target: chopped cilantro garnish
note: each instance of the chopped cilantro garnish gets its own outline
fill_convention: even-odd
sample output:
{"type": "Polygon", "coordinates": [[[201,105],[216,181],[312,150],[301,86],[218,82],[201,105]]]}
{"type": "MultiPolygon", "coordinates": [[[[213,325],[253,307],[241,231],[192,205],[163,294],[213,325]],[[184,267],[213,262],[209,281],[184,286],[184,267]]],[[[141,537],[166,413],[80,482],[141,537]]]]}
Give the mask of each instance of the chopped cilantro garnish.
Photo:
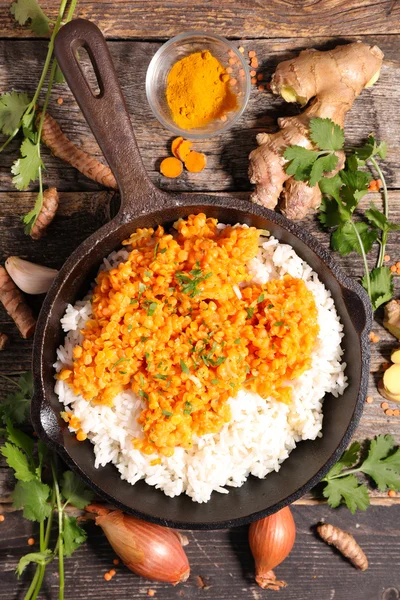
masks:
{"type": "Polygon", "coordinates": [[[247,318],[250,319],[252,318],[255,310],[255,308],[251,307],[247,307],[246,310],[247,314],[247,318]]]}
{"type": "Polygon", "coordinates": [[[169,378],[165,375],[158,374],[154,376],[155,379],[166,380],[169,378]]]}
{"type": "Polygon", "coordinates": [[[190,373],[189,369],[185,363],[181,358],[180,360],[180,364],[181,368],[184,373],[188,374],[190,373]]]}
{"type": "Polygon", "coordinates": [[[157,242],[156,246],[155,244],[154,253],[154,258],[156,258],[157,253],[159,245],[159,242],[157,242]]]}
{"type": "Polygon", "coordinates": [[[261,293],[257,299],[257,303],[259,303],[263,302],[265,297],[264,293],[262,293],[262,295],[261,293]]]}
{"type": "Polygon", "coordinates": [[[176,272],[175,277],[180,285],[182,293],[186,294],[192,298],[201,293],[197,286],[203,282],[207,279],[212,276],[211,272],[205,275],[203,275],[200,268],[195,268],[197,269],[193,269],[187,274],[183,272],[176,272]]]}
{"type": "Polygon", "coordinates": [[[139,390],[139,396],[147,400],[149,399],[149,397],[147,393],[143,390],[139,390]]]}
{"type": "Polygon", "coordinates": [[[132,330],[133,326],[130,324],[130,326],[129,324],[127,328],[129,332],[132,330]]]}
{"type": "Polygon", "coordinates": [[[241,338],[237,338],[234,342],[235,345],[237,345],[241,343],[241,338]]]}
{"type": "Polygon", "coordinates": [[[193,410],[192,405],[190,402],[186,401],[185,404],[184,414],[191,414],[192,410],[193,410]]]}
{"type": "Polygon", "coordinates": [[[151,278],[153,274],[152,271],[146,270],[144,273],[144,275],[150,278],[150,276],[151,278]]]}
{"type": "Polygon", "coordinates": [[[268,304],[267,308],[270,309],[274,308],[274,305],[272,304],[268,304]]]}
{"type": "Polygon", "coordinates": [[[274,326],[279,327],[283,326],[284,324],[284,322],[282,321],[278,321],[274,323],[274,326]]]}
{"type": "Polygon", "coordinates": [[[148,316],[153,316],[157,308],[157,304],[156,302],[152,302],[149,306],[147,313],[148,316]]]}
{"type": "Polygon", "coordinates": [[[111,369],[114,370],[116,366],[117,366],[123,362],[129,361],[129,359],[124,357],[120,357],[112,366],[111,369]]]}
{"type": "Polygon", "coordinates": [[[219,380],[217,379],[212,379],[211,382],[212,385],[216,385],[219,384],[219,380]]]}
{"type": "Polygon", "coordinates": [[[128,373],[125,371],[118,371],[120,372],[118,373],[124,375],[128,373]]]}
{"type": "Polygon", "coordinates": [[[168,411],[166,410],[162,410],[162,414],[168,418],[172,416],[173,416],[173,412],[168,411]]]}
{"type": "Polygon", "coordinates": [[[138,300],[140,299],[146,289],[146,285],[140,282],[139,285],[139,289],[138,300]]]}
{"type": "Polygon", "coordinates": [[[163,248],[160,250],[160,254],[164,254],[167,250],[167,248],[163,248]]]}
{"type": "Polygon", "coordinates": [[[133,297],[130,301],[130,303],[131,305],[138,302],[138,299],[134,298],[133,297]]]}

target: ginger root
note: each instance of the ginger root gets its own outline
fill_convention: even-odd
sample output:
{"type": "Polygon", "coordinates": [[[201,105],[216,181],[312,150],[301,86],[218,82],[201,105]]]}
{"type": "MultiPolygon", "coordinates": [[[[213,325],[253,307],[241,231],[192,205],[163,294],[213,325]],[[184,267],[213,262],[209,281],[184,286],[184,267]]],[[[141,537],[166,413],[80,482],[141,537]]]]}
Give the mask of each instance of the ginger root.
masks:
{"type": "MultiPolygon", "coordinates": [[[[250,153],[249,178],[257,186],[251,196],[252,201],[271,209],[275,208],[282,193],[281,210],[291,219],[302,219],[310,208],[317,208],[322,200],[318,184],[311,189],[305,182],[295,180],[286,173],[285,166],[287,162],[283,155],[287,147],[297,145],[313,150],[313,145],[309,137],[309,125],[312,118],[329,118],[343,128],[346,114],[363,89],[371,86],[378,80],[384,53],[377,47],[357,42],[341,46],[329,51],[321,51],[313,49],[302,51],[296,58],[285,61],[279,64],[272,78],[270,86],[273,93],[281,95],[286,102],[296,102],[303,106],[311,100],[307,108],[299,115],[277,119],[280,130],[274,134],[261,133],[256,136],[259,147],[250,153]]],[[[339,160],[335,170],[325,175],[332,176],[344,167],[344,152],[337,152],[339,160]]]]}
{"type": "Polygon", "coordinates": [[[384,319],[383,324],[386,329],[393,335],[400,340],[400,300],[392,300],[386,304],[384,310],[384,319]]]}
{"type": "Polygon", "coordinates": [[[4,350],[8,344],[9,340],[8,336],[5,334],[0,332],[0,351],[4,350]]]}
{"type": "Polygon", "coordinates": [[[27,339],[33,335],[36,324],[36,320],[30,308],[26,303],[24,298],[21,292],[14,283],[8,274],[4,267],[0,266],[0,300],[9,315],[14,321],[20,332],[23,338],[27,339]]]}
{"type": "MultiPolygon", "coordinates": [[[[101,163],[94,157],[75,146],[63,132],[55,119],[54,120],[47,112],[45,115],[41,138],[43,142],[52,152],[57,157],[74,167],[84,175],[90,179],[110,188],[117,190],[118,188],[115,178],[108,166],[101,163]]],[[[37,118],[40,119],[40,113],[37,118]]]]}
{"type": "Polygon", "coordinates": [[[322,539],[330,545],[332,545],[348,559],[354,566],[362,571],[368,570],[368,560],[365,554],[352,535],[335,526],[328,524],[322,524],[317,527],[318,533],[322,539]]]}
{"type": "Polygon", "coordinates": [[[47,228],[54,218],[58,208],[58,193],[55,187],[47,188],[43,193],[43,201],[41,210],[34,224],[31,229],[30,234],[31,237],[36,240],[40,239],[44,234],[47,228]]]}

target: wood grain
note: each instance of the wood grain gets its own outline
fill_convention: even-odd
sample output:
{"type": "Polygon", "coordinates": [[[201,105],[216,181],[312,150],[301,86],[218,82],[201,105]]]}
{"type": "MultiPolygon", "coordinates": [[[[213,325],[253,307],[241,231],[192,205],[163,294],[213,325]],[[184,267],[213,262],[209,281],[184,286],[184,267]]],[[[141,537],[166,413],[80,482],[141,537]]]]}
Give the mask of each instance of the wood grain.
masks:
{"type": "MultiPolygon", "coordinates": [[[[153,115],[146,99],[145,82],[147,66],[160,44],[155,42],[130,42],[122,41],[109,44],[121,85],[132,119],[138,144],[144,164],[151,179],[158,186],[171,190],[247,191],[251,188],[247,174],[249,153],[256,146],[255,135],[261,131],[275,131],[277,116],[295,113],[298,109],[267,92],[261,92],[253,85],[248,106],[237,126],[223,135],[196,143],[195,148],[207,154],[207,168],[200,174],[185,173],[176,180],[168,179],[160,175],[159,166],[162,158],[169,155],[172,135],[162,127],[153,115]]],[[[398,36],[374,37],[363,40],[371,44],[378,42],[386,56],[380,80],[376,85],[362,93],[347,118],[346,137],[348,144],[359,144],[373,130],[377,137],[388,141],[389,153],[383,167],[390,187],[400,188],[400,112],[392,109],[400,105],[400,42],[398,36]]],[[[0,41],[0,92],[13,88],[33,93],[39,78],[46,51],[45,41],[0,41]]],[[[49,112],[57,119],[65,133],[78,145],[88,152],[101,158],[101,153],[81,113],[66,85],[56,87],[52,95],[49,112]],[[61,106],[56,103],[58,96],[64,101],[61,106]]],[[[242,43],[246,50],[254,48],[259,58],[261,71],[267,82],[278,63],[305,48],[313,46],[323,48],[335,46],[339,40],[330,38],[260,40],[242,43]]],[[[66,191],[101,190],[99,186],[53,156],[44,147],[43,155],[46,168],[45,183],[66,191]]],[[[0,191],[14,190],[8,170],[18,155],[18,144],[16,140],[0,157],[0,191]]],[[[351,37],[339,41],[350,41],[357,38],[351,37]]]]}
{"type": "MultiPolygon", "coordinates": [[[[348,600],[350,596],[356,600],[395,600],[399,598],[400,578],[398,567],[400,563],[400,506],[386,508],[371,506],[366,513],[359,513],[353,517],[346,509],[333,511],[325,506],[293,506],[293,512],[297,529],[297,537],[292,553],[276,570],[277,577],[288,582],[288,587],[279,592],[279,600],[348,600]],[[357,571],[335,551],[320,540],[315,533],[315,526],[323,519],[350,532],[362,546],[369,560],[369,569],[363,573],[357,571]]],[[[121,600],[136,598],[148,598],[148,589],[156,590],[155,598],[166,600],[185,598],[193,600],[259,600],[272,596],[274,592],[264,592],[254,582],[254,566],[247,540],[247,528],[236,528],[228,531],[188,532],[189,544],[185,549],[191,566],[191,575],[187,582],[176,587],[140,579],[121,565],[116,568],[117,574],[110,583],[104,581],[103,574],[111,568],[114,555],[100,529],[92,523],[88,525],[89,541],[65,562],[66,576],[66,598],[83,598],[87,600],[107,600],[111,597],[121,600]],[[202,578],[205,587],[199,587],[198,575],[202,578]]],[[[1,568],[0,600],[22,597],[22,589],[26,589],[32,570],[27,571],[20,582],[16,582],[14,571],[19,558],[28,551],[27,540],[31,535],[38,537],[35,527],[17,514],[9,514],[1,525],[0,558],[1,568]]],[[[58,594],[57,565],[55,561],[47,569],[43,598],[56,598],[58,594]]]]}
{"type": "MultiPolygon", "coordinates": [[[[288,0],[253,1],[247,0],[172,0],[166,1],[116,0],[80,1],[75,16],[94,20],[110,38],[131,38],[158,39],[173,36],[188,29],[210,31],[227,37],[244,38],[267,38],[283,36],[292,37],[314,35],[351,35],[356,31],[360,34],[396,33],[400,31],[400,8],[397,0],[288,0]]],[[[27,28],[18,26],[12,18],[9,11],[10,4],[8,0],[0,0],[0,37],[26,37],[31,35],[27,28]]],[[[50,0],[43,0],[40,5],[50,17],[55,18],[57,14],[58,4],[50,0]]]]}

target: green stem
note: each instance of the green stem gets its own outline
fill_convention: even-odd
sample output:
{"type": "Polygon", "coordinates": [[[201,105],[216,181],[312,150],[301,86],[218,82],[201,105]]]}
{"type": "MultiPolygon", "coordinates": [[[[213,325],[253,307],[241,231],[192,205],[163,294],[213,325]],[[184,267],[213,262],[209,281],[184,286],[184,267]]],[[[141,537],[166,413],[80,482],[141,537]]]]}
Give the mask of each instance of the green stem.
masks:
{"type": "Polygon", "coordinates": [[[362,241],[358,231],[353,221],[350,221],[358,241],[360,247],[361,253],[363,259],[366,279],[367,287],[367,291],[370,298],[372,301],[371,287],[371,283],[369,269],[366,255],[362,241]]]}
{"type": "Polygon", "coordinates": [[[53,460],[51,462],[51,467],[53,476],[56,499],[57,508],[58,512],[58,525],[59,531],[58,540],[57,544],[58,544],[59,572],[59,600],[64,600],[64,557],[63,534],[63,520],[64,515],[62,507],[61,496],[59,487],[57,479],[57,476],[53,460]]]}
{"type": "Polygon", "coordinates": [[[0,373],[0,378],[2,378],[12,383],[18,387],[22,390],[23,389],[21,385],[16,381],[5,375],[1,374],[0,373]]]}
{"type": "MultiPolygon", "coordinates": [[[[387,186],[385,178],[382,172],[378,163],[374,157],[370,157],[371,162],[378,174],[378,177],[381,179],[383,188],[384,208],[384,215],[388,220],[389,210],[389,203],[387,186]]],[[[377,265],[378,268],[383,266],[386,247],[387,239],[387,231],[382,232],[382,237],[379,254],[377,265]]]]}
{"type": "MultiPolygon", "coordinates": [[[[347,476],[348,475],[360,472],[361,470],[361,468],[354,468],[343,472],[331,477],[329,477],[329,480],[331,480],[347,476]]],[[[328,481],[327,477],[326,479],[325,477],[325,481],[328,481]]]]}
{"type": "Polygon", "coordinates": [[[24,597],[24,600],[31,600],[32,595],[36,587],[40,574],[40,566],[38,566],[29,588],[27,592],[24,597]]]}

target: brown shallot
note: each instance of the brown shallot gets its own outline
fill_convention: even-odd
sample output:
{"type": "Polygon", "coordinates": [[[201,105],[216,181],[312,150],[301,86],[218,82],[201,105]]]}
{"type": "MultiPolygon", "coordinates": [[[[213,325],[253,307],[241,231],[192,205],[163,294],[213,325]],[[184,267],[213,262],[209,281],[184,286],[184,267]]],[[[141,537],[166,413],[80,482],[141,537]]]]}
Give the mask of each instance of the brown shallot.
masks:
{"type": "Polygon", "coordinates": [[[97,507],[97,505],[90,505],[85,509],[89,512],[97,513],[96,524],[101,527],[113,549],[127,567],[138,575],[154,581],[170,582],[175,585],[188,579],[190,572],[190,568],[187,557],[183,549],[180,536],[174,531],[164,527],[146,522],[125,514],[121,511],[108,511],[103,507],[97,507]]]}
{"type": "Polygon", "coordinates": [[[255,522],[250,525],[249,534],[249,543],[255,561],[256,571],[256,581],[261,588],[266,589],[278,590],[287,585],[285,581],[278,581],[273,571],[289,554],[294,544],[296,533],[295,523],[289,507],[285,507],[276,513],[270,516],[255,522]]]}

